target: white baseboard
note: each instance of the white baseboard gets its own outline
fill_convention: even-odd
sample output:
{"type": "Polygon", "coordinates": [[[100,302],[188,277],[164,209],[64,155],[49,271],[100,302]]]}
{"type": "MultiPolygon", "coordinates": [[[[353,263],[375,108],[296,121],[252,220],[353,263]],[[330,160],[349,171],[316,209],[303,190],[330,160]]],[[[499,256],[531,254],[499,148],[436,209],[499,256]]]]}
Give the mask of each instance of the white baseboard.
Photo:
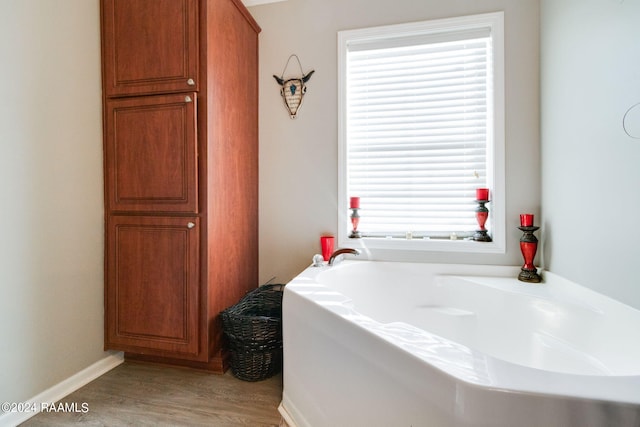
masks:
{"type": "Polygon", "coordinates": [[[42,403],[52,403],[58,401],[124,362],[124,357],[123,353],[108,354],[107,356],[79,372],[64,380],[39,394],[25,402],[25,407],[34,408],[34,411],[8,412],[0,416],[0,426],[16,426],[34,416],[38,413],[42,403]]]}
{"type": "Polygon", "coordinates": [[[295,424],[287,410],[285,409],[282,403],[280,403],[279,407],[278,405],[278,410],[281,416],[281,418],[280,427],[295,427],[295,424]]]}
{"type": "Polygon", "coordinates": [[[243,0],[243,4],[247,7],[254,6],[262,4],[279,2],[282,1],[286,1],[284,0],[243,0]]]}

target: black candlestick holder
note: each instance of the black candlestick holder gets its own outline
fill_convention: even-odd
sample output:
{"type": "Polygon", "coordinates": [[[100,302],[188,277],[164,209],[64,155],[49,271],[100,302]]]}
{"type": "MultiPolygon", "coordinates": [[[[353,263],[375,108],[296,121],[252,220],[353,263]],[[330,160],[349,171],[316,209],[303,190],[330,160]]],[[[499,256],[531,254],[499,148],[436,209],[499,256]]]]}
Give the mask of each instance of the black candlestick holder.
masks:
{"type": "Polygon", "coordinates": [[[350,235],[349,234],[349,238],[361,238],[361,233],[357,230],[360,218],[359,213],[359,208],[349,208],[353,211],[352,212],[350,216],[352,225],[352,231],[350,235]]]}
{"type": "Polygon", "coordinates": [[[533,233],[540,228],[537,226],[520,226],[519,229],[524,233],[520,240],[520,247],[524,259],[524,263],[518,276],[518,280],[531,283],[537,283],[541,282],[541,276],[537,273],[537,269],[534,264],[533,261],[537,252],[538,240],[533,233]]]}
{"type": "Polygon", "coordinates": [[[479,230],[474,233],[473,238],[474,241],[491,242],[492,240],[491,236],[489,236],[487,231],[485,227],[485,224],[488,218],[489,211],[485,204],[489,202],[489,200],[476,200],[479,206],[475,208],[475,213],[477,221],[479,226],[479,230]]]}

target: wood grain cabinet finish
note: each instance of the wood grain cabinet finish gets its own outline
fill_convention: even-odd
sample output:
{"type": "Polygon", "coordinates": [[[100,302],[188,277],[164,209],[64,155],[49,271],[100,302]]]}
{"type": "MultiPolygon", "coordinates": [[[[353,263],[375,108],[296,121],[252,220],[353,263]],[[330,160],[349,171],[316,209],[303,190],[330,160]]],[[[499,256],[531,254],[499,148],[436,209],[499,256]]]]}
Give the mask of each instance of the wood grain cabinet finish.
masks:
{"type": "Polygon", "coordinates": [[[104,90],[108,96],[138,95],[143,94],[193,91],[198,89],[199,78],[198,73],[198,0],[104,0],[102,10],[104,81],[104,90]]]}
{"type": "Polygon", "coordinates": [[[107,160],[106,181],[109,211],[172,212],[196,213],[198,208],[197,167],[197,150],[196,93],[186,93],[152,96],[110,99],[106,101],[105,109],[106,121],[105,153],[107,160]]]}
{"type": "Polygon", "coordinates": [[[197,356],[199,349],[198,332],[199,298],[199,218],[193,217],[111,216],[107,226],[108,252],[107,256],[108,270],[115,273],[108,276],[106,299],[108,308],[107,319],[108,345],[135,352],[150,349],[192,357],[197,356]]]}
{"type": "Polygon", "coordinates": [[[125,351],[125,358],[180,365],[220,372],[227,369],[220,313],[258,285],[258,38],[260,29],[240,0],[101,0],[105,203],[105,349],[125,351]]]}

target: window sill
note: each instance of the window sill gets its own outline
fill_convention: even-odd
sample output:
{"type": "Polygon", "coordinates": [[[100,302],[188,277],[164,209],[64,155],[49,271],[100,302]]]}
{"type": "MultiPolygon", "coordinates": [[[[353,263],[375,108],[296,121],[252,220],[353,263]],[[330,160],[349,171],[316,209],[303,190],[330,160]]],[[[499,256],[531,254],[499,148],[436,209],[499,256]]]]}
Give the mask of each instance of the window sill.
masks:
{"type": "Polygon", "coordinates": [[[353,248],[366,250],[371,249],[400,250],[435,252],[475,253],[488,254],[505,254],[505,243],[500,241],[481,242],[465,239],[450,240],[444,239],[429,239],[373,238],[346,238],[342,237],[339,242],[339,247],[353,248]]]}

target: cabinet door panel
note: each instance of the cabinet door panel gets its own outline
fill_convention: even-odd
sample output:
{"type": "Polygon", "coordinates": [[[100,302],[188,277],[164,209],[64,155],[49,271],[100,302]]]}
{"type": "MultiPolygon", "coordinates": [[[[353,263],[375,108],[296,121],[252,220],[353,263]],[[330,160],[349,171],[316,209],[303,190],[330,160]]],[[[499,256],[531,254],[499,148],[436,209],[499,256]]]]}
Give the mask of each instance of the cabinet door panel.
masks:
{"type": "Polygon", "coordinates": [[[105,346],[110,349],[129,351],[140,351],[164,355],[168,352],[178,356],[198,354],[199,276],[199,221],[197,217],[185,218],[113,216],[108,223],[106,312],[106,329],[105,346]]]}
{"type": "Polygon", "coordinates": [[[147,97],[141,97],[109,100],[106,104],[106,136],[105,145],[108,209],[112,211],[173,212],[198,212],[196,120],[196,93],[147,97]]]}
{"type": "Polygon", "coordinates": [[[102,19],[104,62],[104,88],[107,96],[137,95],[159,93],[179,92],[197,90],[198,62],[198,7],[197,0],[102,0],[102,19]]]}

